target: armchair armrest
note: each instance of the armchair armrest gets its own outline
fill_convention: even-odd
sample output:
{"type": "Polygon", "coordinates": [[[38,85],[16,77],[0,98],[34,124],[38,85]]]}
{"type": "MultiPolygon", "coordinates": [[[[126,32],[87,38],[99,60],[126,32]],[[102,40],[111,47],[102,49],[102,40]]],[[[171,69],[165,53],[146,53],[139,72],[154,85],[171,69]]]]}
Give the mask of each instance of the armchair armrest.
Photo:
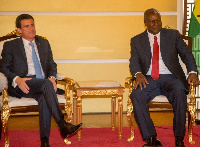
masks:
{"type": "Polygon", "coordinates": [[[7,79],[2,72],[1,74],[0,72],[0,92],[2,92],[5,88],[7,85],[7,79]]]}
{"type": "Polygon", "coordinates": [[[72,100],[74,96],[75,98],[76,94],[74,92],[75,81],[62,74],[58,73],[56,79],[57,77],[57,84],[63,85],[64,87],[65,94],[64,95],[66,100],[64,109],[66,114],[67,114],[66,117],[67,115],[66,121],[70,123],[72,120],[72,107],[71,98],[72,100]]]}
{"type": "Polygon", "coordinates": [[[62,81],[69,85],[74,86],[75,85],[75,81],[73,79],[69,78],[65,75],[60,73],[57,73],[56,77],[58,81],[62,81]]]}
{"type": "Polygon", "coordinates": [[[57,80],[61,80],[65,78],[66,76],[66,75],[59,73],[57,73],[56,78],[57,80]]]}
{"type": "Polygon", "coordinates": [[[125,80],[125,87],[127,88],[131,88],[132,89],[135,82],[134,83],[135,80],[131,77],[127,77],[125,80]]]}
{"type": "Polygon", "coordinates": [[[188,131],[189,143],[191,144],[195,144],[195,140],[194,142],[192,138],[193,128],[195,123],[196,117],[196,101],[195,92],[195,88],[192,83],[190,86],[190,94],[189,92],[190,96],[190,100],[188,104],[188,111],[190,115],[188,117],[188,131]]]}
{"type": "Polygon", "coordinates": [[[0,100],[0,107],[5,106],[9,105],[8,104],[8,100],[7,87],[7,83],[8,85],[7,79],[4,75],[4,74],[0,72],[0,94],[2,91],[2,96],[0,100]]]}

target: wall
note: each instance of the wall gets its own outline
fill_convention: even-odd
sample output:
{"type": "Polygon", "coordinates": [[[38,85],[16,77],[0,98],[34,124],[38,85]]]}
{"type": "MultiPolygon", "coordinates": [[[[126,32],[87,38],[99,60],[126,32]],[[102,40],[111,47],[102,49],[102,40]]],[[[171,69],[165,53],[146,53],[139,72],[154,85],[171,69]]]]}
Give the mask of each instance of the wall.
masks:
{"type": "MultiPolygon", "coordinates": [[[[117,0],[56,0],[38,0],[32,1],[22,0],[18,1],[14,0],[1,0],[0,11],[0,35],[3,36],[15,29],[15,18],[22,13],[28,13],[34,16],[36,25],[37,34],[47,37],[51,45],[55,60],[58,64],[58,72],[65,74],[69,77],[77,81],[96,80],[114,80],[120,82],[123,86],[126,78],[126,77],[130,76],[129,67],[130,47],[130,38],[144,31],[145,29],[143,21],[143,12],[147,9],[153,7],[159,10],[162,16],[163,26],[168,25],[176,29],[180,22],[179,7],[176,5],[180,5],[180,0],[117,0]]],[[[83,112],[110,112],[111,108],[110,99],[83,99],[83,112]]],[[[126,106],[128,91],[126,88],[124,91],[124,111],[126,111],[126,106]]]]}

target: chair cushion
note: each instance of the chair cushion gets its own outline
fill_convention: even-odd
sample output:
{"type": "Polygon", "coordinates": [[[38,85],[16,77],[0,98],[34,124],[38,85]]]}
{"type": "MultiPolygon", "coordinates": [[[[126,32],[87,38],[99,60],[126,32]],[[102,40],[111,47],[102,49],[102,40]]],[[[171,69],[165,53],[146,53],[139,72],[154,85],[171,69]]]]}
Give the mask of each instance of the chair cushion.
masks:
{"type": "MultiPolygon", "coordinates": [[[[151,102],[169,102],[166,96],[162,95],[158,95],[160,96],[156,96],[151,102]]],[[[190,99],[188,94],[187,97],[187,103],[189,103],[190,99]]]]}
{"type": "MultiPolygon", "coordinates": [[[[13,107],[26,106],[38,105],[38,103],[35,99],[31,98],[24,98],[24,97],[20,99],[13,97],[9,96],[9,101],[8,103],[9,107],[13,107]]],[[[57,95],[59,103],[65,103],[66,101],[65,97],[63,96],[65,95],[57,95]]],[[[1,105],[2,107],[2,96],[0,96],[1,105]]]]}

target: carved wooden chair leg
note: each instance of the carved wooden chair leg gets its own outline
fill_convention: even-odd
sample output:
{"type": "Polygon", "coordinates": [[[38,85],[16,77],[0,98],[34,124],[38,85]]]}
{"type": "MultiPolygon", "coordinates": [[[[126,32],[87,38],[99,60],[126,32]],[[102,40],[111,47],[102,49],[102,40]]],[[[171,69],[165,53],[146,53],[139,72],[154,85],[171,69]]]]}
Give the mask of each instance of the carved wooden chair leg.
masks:
{"type": "MultiPolygon", "coordinates": [[[[71,94],[72,90],[70,89],[71,87],[71,85],[67,83],[65,85],[65,99],[66,97],[65,110],[64,108],[66,115],[66,121],[69,123],[73,122],[72,121],[72,107],[71,98],[70,100],[72,93],[71,94]]],[[[70,141],[66,138],[65,137],[64,142],[65,144],[70,145],[71,143],[71,141],[70,141]]]]}
{"type": "Polygon", "coordinates": [[[3,98],[3,104],[1,117],[3,129],[3,131],[5,135],[5,147],[9,147],[9,141],[8,126],[8,120],[10,116],[11,109],[8,105],[8,97],[7,88],[9,87],[7,87],[3,90],[2,94],[3,98]]]}
{"type": "Polygon", "coordinates": [[[72,122],[72,105],[70,97],[71,95],[69,87],[67,87],[65,91],[66,100],[65,107],[65,113],[67,114],[66,117],[67,115],[66,121],[70,123],[72,122]]]}
{"type": "Polygon", "coordinates": [[[196,104],[195,93],[195,89],[193,85],[191,85],[190,90],[190,102],[188,104],[188,110],[189,114],[187,115],[191,115],[188,117],[190,117],[190,121],[188,125],[189,125],[188,130],[189,143],[191,144],[195,144],[195,141],[192,140],[193,127],[195,122],[196,116],[196,104]]]}
{"type": "Polygon", "coordinates": [[[9,147],[9,140],[8,125],[8,121],[10,114],[11,109],[8,107],[4,107],[2,111],[2,113],[1,118],[2,116],[1,121],[2,119],[3,132],[5,136],[5,147],[9,147]]]}
{"type": "Polygon", "coordinates": [[[193,129],[195,121],[196,115],[195,113],[191,111],[192,109],[190,111],[191,118],[189,126],[188,134],[189,138],[189,143],[191,144],[195,144],[195,140],[194,142],[192,138],[193,129]]]}
{"type": "Polygon", "coordinates": [[[3,147],[9,147],[9,136],[7,124],[6,125],[4,129],[5,139],[5,146],[3,147]]]}
{"type": "MultiPolygon", "coordinates": [[[[72,119],[72,105],[70,99],[67,99],[66,102],[65,107],[65,111],[67,115],[66,121],[69,123],[71,123],[72,119]]],[[[66,138],[65,137],[64,142],[65,144],[70,145],[71,143],[71,141],[70,141],[66,138]]]]}
{"type": "Polygon", "coordinates": [[[127,118],[129,122],[131,129],[131,137],[126,140],[129,142],[133,141],[134,137],[134,128],[132,114],[133,110],[133,106],[131,101],[129,97],[127,104],[127,118]]]}

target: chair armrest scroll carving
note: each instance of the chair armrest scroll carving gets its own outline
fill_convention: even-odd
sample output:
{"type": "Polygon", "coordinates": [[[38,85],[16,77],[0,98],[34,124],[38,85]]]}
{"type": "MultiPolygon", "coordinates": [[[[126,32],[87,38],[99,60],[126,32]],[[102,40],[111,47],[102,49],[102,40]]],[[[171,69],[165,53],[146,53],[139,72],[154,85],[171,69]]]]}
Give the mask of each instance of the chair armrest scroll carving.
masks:
{"type": "Polygon", "coordinates": [[[133,88],[134,80],[132,77],[127,77],[125,81],[125,87],[129,88],[133,88]]]}
{"type": "Polygon", "coordinates": [[[0,74],[0,80],[1,84],[0,84],[2,95],[2,99],[1,104],[2,102],[1,109],[1,114],[2,128],[4,133],[5,131],[5,146],[8,146],[9,145],[8,136],[8,126],[7,128],[8,122],[7,124],[8,120],[8,119],[10,115],[11,109],[8,105],[8,98],[7,87],[8,89],[7,84],[7,79],[1,72],[0,74]]]}
{"type": "Polygon", "coordinates": [[[65,109],[65,112],[67,115],[66,121],[69,122],[73,121],[72,120],[72,107],[71,98],[72,100],[75,94],[74,93],[75,80],[74,82],[74,80],[67,77],[61,74],[58,75],[57,73],[57,79],[59,75],[60,76],[59,79],[61,79],[57,81],[57,83],[62,85],[64,86],[65,94],[64,94],[66,101],[64,111],[65,109]]]}
{"type": "Polygon", "coordinates": [[[129,90],[127,105],[127,118],[129,123],[131,127],[131,137],[126,140],[129,142],[133,141],[134,137],[134,128],[132,115],[133,109],[133,107],[130,96],[131,93],[133,88],[134,80],[132,77],[127,77],[125,80],[125,87],[130,89],[129,90]]]}
{"type": "Polygon", "coordinates": [[[195,144],[195,141],[193,141],[192,136],[193,128],[195,123],[196,115],[196,101],[195,92],[195,88],[192,83],[190,86],[190,102],[188,104],[188,111],[190,114],[190,120],[188,126],[188,131],[189,143],[191,144],[195,144]]]}

